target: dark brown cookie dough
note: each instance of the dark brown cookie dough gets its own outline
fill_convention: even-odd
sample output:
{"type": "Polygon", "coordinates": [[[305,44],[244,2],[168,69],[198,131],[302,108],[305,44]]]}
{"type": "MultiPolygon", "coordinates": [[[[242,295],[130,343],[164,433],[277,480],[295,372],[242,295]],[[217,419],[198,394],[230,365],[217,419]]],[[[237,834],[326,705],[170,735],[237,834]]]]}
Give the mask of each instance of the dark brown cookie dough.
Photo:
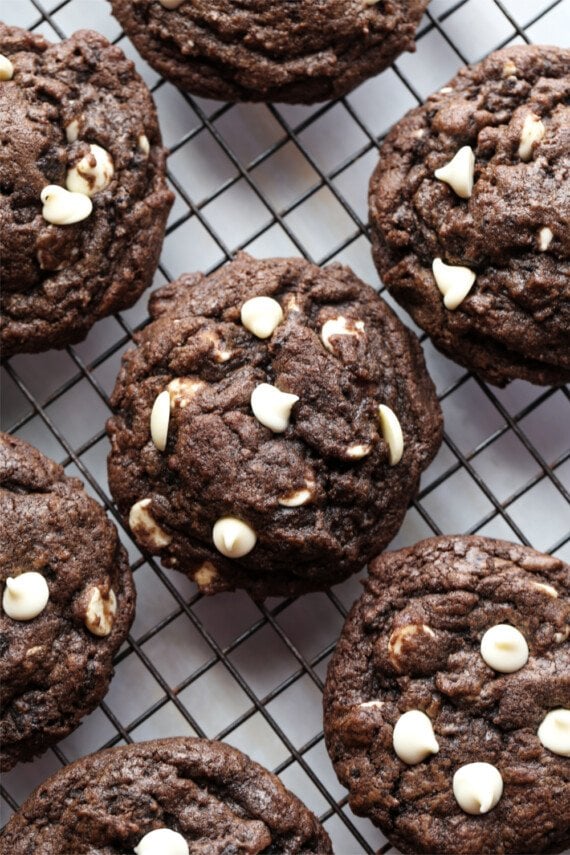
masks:
{"type": "Polygon", "coordinates": [[[386,545],[398,530],[422,473],[441,444],[441,412],[417,340],[370,287],[359,281],[350,269],[337,264],[321,269],[301,259],[256,260],[241,252],[234,261],[209,276],[188,274],[157,292],[150,301],[152,323],[137,338],[138,347],[126,354],[112,400],[116,415],[107,422],[112,448],[109,460],[109,482],[114,498],[140,544],[160,556],[164,564],[188,573],[207,594],[243,586],[257,598],[322,589],[349,576],[386,545]],[[298,397],[283,432],[274,432],[253,414],[250,398],[263,383],[298,397]],[[240,556],[225,557],[213,543],[215,523],[230,516],[244,522],[258,537],[240,556]],[[266,297],[284,316],[270,337],[261,339],[240,322],[243,303],[257,296],[266,297]],[[378,415],[379,404],[391,408],[401,426],[405,443],[401,460],[393,465],[378,415]],[[163,395],[170,418],[164,452],[151,439],[150,418],[157,397],[163,395]]]}
{"type": "Polygon", "coordinates": [[[60,44],[50,44],[41,36],[0,24],[0,51],[13,65],[13,77],[0,81],[0,214],[2,226],[1,275],[1,340],[3,356],[45,350],[82,340],[96,320],[132,305],[152,280],[160,252],[167,215],[173,198],[165,183],[165,160],[154,106],[149,90],[121,51],[96,32],[80,31],[60,44]],[[91,174],[85,186],[80,198],[67,196],[58,205],[66,214],[83,210],[90,197],[93,208],[87,217],[68,224],[55,224],[53,211],[44,217],[41,193],[50,184],[65,189],[70,171],[77,167],[84,173],[94,165],[92,145],[99,147],[101,181],[96,185],[91,174]]]}
{"type": "MultiPolygon", "coordinates": [[[[439,349],[486,380],[501,386],[518,377],[538,384],[556,384],[570,381],[570,51],[558,47],[516,46],[494,53],[477,66],[464,68],[451,83],[410,113],[392,129],[382,148],[380,161],[371,181],[369,200],[374,259],[385,284],[439,349]],[[476,274],[474,283],[456,309],[447,308],[432,272],[432,264],[438,257],[447,265],[464,267],[476,274]],[[434,177],[434,171],[446,166],[463,147],[470,147],[475,156],[473,194],[464,199],[447,183],[434,177]]],[[[450,271],[454,280],[469,275],[450,271]]],[[[458,170],[465,180],[465,165],[458,170]]]]}
{"type": "Polygon", "coordinates": [[[278,101],[294,103],[310,103],[341,97],[367,78],[381,72],[404,50],[414,50],[415,31],[429,0],[317,0],[297,0],[287,3],[270,0],[214,0],[183,0],[175,7],[172,0],[112,0],[113,11],[141,54],[157,71],[183,89],[198,95],[230,101],[278,101]]]}
{"type": "Polygon", "coordinates": [[[224,743],[192,738],[169,738],[106,750],[82,759],[56,773],[34,792],[11,819],[0,838],[0,848],[15,855],[24,855],[32,851],[48,855],[99,853],[103,855],[132,852],[144,836],[156,829],[167,828],[181,836],[195,855],[274,853],[285,855],[332,852],[329,837],[316,818],[291,792],[285,789],[277,777],[236,749],[224,743]]]}
{"type": "MultiPolygon", "coordinates": [[[[370,817],[402,852],[450,855],[557,852],[570,843],[570,751],[567,722],[565,736],[560,728],[556,754],[541,742],[551,742],[539,727],[549,712],[570,706],[570,567],[558,559],[521,546],[480,537],[457,536],[428,539],[411,548],[383,555],[371,563],[365,592],[349,614],[329,668],[324,696],[325,738],[338,778],[349,790],[350,805],[356,813],[370,817]],[[503,794],[492,810],[477,815],[464,812],[454,796],[453,777],[460,766],[482,762],[496,766],[503,780],[503,794]],[[509,673],[490,666],[481,654],[481,639],[489,629],[502,623],[518,629],[530,649],[527,663],[509,673]],[[439,750],[413,764],[400,759],[393,747],[394,729],[402,714],[419,710],[428,716],[439,750]]],[[[520,649],[520,645],[498,652],[510,659],[520,649]]]]}
{"type": "Polygon", "coordinates": [[[62,468],[24,441],[0,433],[0,572],[2,607],[0,611],[0,691],[2,714],[0,721],[0,768],[5,772],[18,761],[29,760],[71,732],[85,715],[93,710],[105,695],[112,675],[112,659],[126,637],[134,616],[135,592],[126,552],[119,542],[116,529],[107,518],[103,509],[87,495],[80,480],[66,477],[62,468]],[[11,596],[6,579],[14,579],[20,590],[11,596]],[[40,609],[35,616],[21,617],[24,608],[40,609]]]}

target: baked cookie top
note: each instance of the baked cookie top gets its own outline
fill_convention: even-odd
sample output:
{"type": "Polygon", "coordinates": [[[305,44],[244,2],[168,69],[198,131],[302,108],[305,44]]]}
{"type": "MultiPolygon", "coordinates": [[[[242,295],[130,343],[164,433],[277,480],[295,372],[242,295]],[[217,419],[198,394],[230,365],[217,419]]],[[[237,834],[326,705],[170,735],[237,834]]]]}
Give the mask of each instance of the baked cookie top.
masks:
{"type": "Polygon", "coordinates": [[[151,280],[157,263],[166,219],[173,198],[165,183],[165,160],[154,105],[148,89],[120,49],[95,32],[83,30],[57,45],[48,43],[42,36],[0,24],[0,125],[2,136],[0,151],[0,210],[2,217],[1,302],[3,355],[42,350],[81,340],[97,319],[133,304],[151,280]]]}
{"type": "Polygon", "coordinates": [[[172,738],[157,740],[106,750],[82,759],[62,769],[37,788],[8,823],[0,840],[6,851],[18,855],[32,851],[47,853],[135,853],[141,855],[196,855],[268,853],[332,853],[329,837],[316,818],[291,792],[285,789],[277,777],[236,749],[224,743],[192,738],[172,738]]]}
{"type": "Polygon", "coordinates": [[[422,541],[413,547],[378,557],[371,564],[365,591],[348,616],[328,672],[324,698],[326,743],[339,779],[349,789],[351,807],[359,814],[369,816],[404,853],[480,854],[558,852],[570,843],[570,567],[557,559],[525,547],[480,537],[446,536],[422,541]]]}
{"type": "Polygon", "coordinates": [[[137,348],[126,353],[112,399],[116,415],[107,422],[112,448],[109,459],[109,482],[115,500],[139,543],[160,556],[165,564],[187,572],[206,593],[243,586],[257,597],[322,589],[357,570],[393,537],[417,488],[420,473],[432,459],[441,441],[441,414],[417,340],[373,290],[337,263],[321,269],[300,258],[257,260],[244,253],[211,275],[189,274],[154,293],[150,303],[152,322],[137,338],[137,348]]]}
{"type": "Polygon", "coordinates": [[[462,69],[452,81],[393,127],[382,147],[380,161],[371,181],[369,199],[374,258],[386,286],[443,352],[491,382],[501,386],[516,377],[543,384],[561,383],[570,380],[570,235],[569,211],[570,163],[570,51],[558,47],[516,46],[492,54],[480,64],[462,69]]]}
{"type": "Polygon", "coordinates": [[[2,710],[0,721],[0,766],[5,772],[20,760],[28,760],[71,732],[83,716],[95,708],[106,692],[112,673],[112,658],[126,637],[134,616],[135,591],[126,553],[118,539],[116,528],[107,518],[102,507],[89,497],[78,479],[66,477],[62,468],[26,442],[0,433],[0,575],[1,589],[0,628],[0,694],[2,710]]]}
{"type": "Polygon", "coordinates": [[[231,101],[277,101],[310,103],[343,95],[365,79],[381,71],[404,50],[414,50],[414,34],[429,0],[391,0],[385,3],[368,0],[298,0],[292,5],[269,0],[146,0],[112,0],[113,11],[141,54],[163,75],[184,89],[199,95],[231,101]]]}

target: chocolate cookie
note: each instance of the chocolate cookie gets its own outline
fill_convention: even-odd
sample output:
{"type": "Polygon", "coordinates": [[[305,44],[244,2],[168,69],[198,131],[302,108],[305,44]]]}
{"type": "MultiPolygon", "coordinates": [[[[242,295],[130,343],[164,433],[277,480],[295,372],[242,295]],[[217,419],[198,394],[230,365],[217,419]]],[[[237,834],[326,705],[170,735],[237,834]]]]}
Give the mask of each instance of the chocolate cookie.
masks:
{"type": "Polygon", "coordinates": [[[414,50],[415,31],[429,0],[318,0],[297,0],[293,3],[282,3],[271,0],[240,2],[227,0],[112,0],[113,11],[143,57],[161,74],[183,89],[202,96],[230,101],[277,101],[293,103],[310,103],[340,97],[367,78],[383,70],[404,50],[414,50]]]}
{"type": "Polygon", "coordinates": [[[443,353],[500,387],[517,377],[541,384],[558,384],[570,380],[570,225],[569,213],[570,151],[570,51],[555,47],[517,46],[494,53],[477,66],[464,68],[450,83],[395,125],[382,147],[380,161],[371,180],[369,202],[374,259],[386,285],[443,353]]]}
{"type": "Polygon", "coordinates": [[[80,31],[60,44],[50,45],[42,36],[0,24],[0,52],[3,56],[0,74],[0,210],[2,222],[1,294],[1,343],[4,357],[20,352],[36,352],[82,340],[96,320],[132,305],[151,281],[157,264],[167,217],[173,198],[165,183],[165,160],[154,106],[149,90],[120,50],[96,32],[80,31]]]}
{"type": "Polygon", "coordinates": [[[66,477],[62,468],[24,441],[0,433],[0,576],[2,597],[0,615],[0,692],[2,711],[0,722],[0,768],[5,772],[18,761],[29,760],[74,730],[82,717],[94,709],[106,693],[112,673],[112,659],[126,637],[134,616],[135,591],[126,553],[102,508],[86,494],[79,479],[66,477]]]}
{"type": "Polygon", "coordinates": [[[441,412],[417,340],[370,287],[337,263],[321,269],[300,258],[256,260],[244,253],[209,277],[189,273],[152,295],[150,310],[153,321],[137,338],[138,348],[127,353],[111,400],[117,414],[107,422],[112,448],[108,463],[111,492],[138,542],[168,565],[187,573],[206,594],[243,586],[257,598],[322,589],[349,576],[388,543],[398,530],[423,471],[441,444],[441,412]]]}
{"type": "Polygon", "coordinates": [[[236,749],[224,743],[193,738],[168,738],[114,748],[83,758],[53,775],[33,793],[9,822],[0,841],[3,851],[18,855],[31,852],[54,853],[124,853],[133,851],[140,855],[185,855],[189,853],[247,855],[251,853],[332,853],[329,837],[316,818],[291,792],[285,789],[277,777],[236,749]]]}
{"type": "Polygon", "coordinates": [[[525,547],[480,537],[437,537],[372,561],[364,594],[349,614],[329,668],[324,696],[326,743],[339,779],[349,790],[350,805],[356,813],[370,817],[402,852],[464,855],[559,852],[570,843],[570,569],[560,560],[525,547]]]}

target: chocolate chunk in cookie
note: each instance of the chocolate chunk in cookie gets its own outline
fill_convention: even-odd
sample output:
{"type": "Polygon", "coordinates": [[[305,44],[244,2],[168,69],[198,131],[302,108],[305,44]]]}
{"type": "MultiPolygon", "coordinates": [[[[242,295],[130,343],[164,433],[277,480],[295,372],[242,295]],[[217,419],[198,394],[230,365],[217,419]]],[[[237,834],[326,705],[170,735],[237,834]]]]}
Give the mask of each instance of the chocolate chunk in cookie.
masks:
{"type": "Polygon", "coordinates": [[[325,738],[338,778],[349,790],[350,805],[356,813],[370,817],[402,852],[468,855],[518,853],[560,852],[570,841],[570,567],[559,560],[526,547],[480,537],[448,536],[421,541],[417,546],[381,556],[372,562],[364,594],[350,612],[329,668],[324,696],[325,738]]]}
{"type": "Polygon", "coordinates": [[[154,106],[149,90],[120,49],[95,32],[81,31],[59,44],[49,44],[42,36],[0,24],[0,51],[11,67],[0,80],[0,209],[2,217],[1,293],[1,340],[3,356],[46,350],[82,340],[96,320],[132,305],[151,281],[157,264],[167,216],[173,199],[165,181],[165,160],[154,106]]]}
{"type": "Polygon", "coordinates": [[[429,0],[321,0],[317,3],[306,0],[296,0],[295,4],[266,0],[259,2],[238,3],[234,0],[112,0],[113,11],[141,54],[157,71],[183,89],[198,95],[230,101],[274,101],[308,103],[341,97],[367,78],[381,72],[404,50],[414,50],[414,34],[429,0]]]}
{"type": "Polygon", "coordinates": [[[190,738],[169,738],[107,750],[82,759],[62,769],[37,788],[8,823],[0,840],[2,851],[17,855],[32,852],[72,853],[76,855],[96,852],[145,855],[185,855],[189,853],[247,855],[251,853],[279,853],[285,855],[332,852],[330,839],[314,815],[271,773],[231,746],[219,742],[190,738]]]}
{"type": "Polygon", "coordinates": [[[370,187],[370,216],[375,264],[391,292],[442,352],[490,382],[502,386],[517,377],[541,384],[557,384],[570,381],[570,238],[569,215],[570,175],[570,51],[558,47],[516,46],[492,54],[480,64],[462,69],[455,79],[398,123],[387,136],[370,187]]]}
{"type": "Polygon", "coordinates": [[[118,539],[116,528],[107,518],[103,509],[87,495],[79,479],[66,477],[62,468],[24,441],[0,433],[0,579],[1,583],[0,636],[0,696],[2,701],[0,767],[5,772],[19,761],[29,760],[70,733],[87,713],[94,709],[106,693],[111,678],[113,657],[127,636],[134,615],[135,591],[126,553],[118,539]]]}
{"type": "Polygon", "coordinates": [[[388,543],[398,529],[424,470],[440,445],[442,427],[439,407],[418,341],[369,286],[362,283],[348,268],[333,264],[323,270],[301,259],[256,260],[241,253],[234,261],[209,276],[187,274],[154,294],[150,308],[153,321],[137,338],[138,347],[126,354],[112,400],[116,415],[107,423],[112,446],[109,462],[109,483],[118,506],[139,544],[159,555],[165,564],[185,572],[207,593],[243,586],[257,598],[322,589],[349,576],[388,543]]]}

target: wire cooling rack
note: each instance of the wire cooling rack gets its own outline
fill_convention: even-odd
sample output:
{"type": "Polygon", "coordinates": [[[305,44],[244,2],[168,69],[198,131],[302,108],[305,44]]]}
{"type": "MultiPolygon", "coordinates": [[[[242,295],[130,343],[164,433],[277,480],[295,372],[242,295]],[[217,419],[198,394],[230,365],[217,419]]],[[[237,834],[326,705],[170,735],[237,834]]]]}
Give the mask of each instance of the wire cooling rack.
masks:
{"type": "MultiPolygon", "coordinates": [[[[183,575],[165,570],[136,547],[119,521],[107,487],[105,419],[110,415],[109,398],[123,353],[131,344],[132,334],[147,322],[147,292],[133,309],[98,323],[83,344],[62,351],[14,358],[3,368],[3,428],[25,438],[84,480],[88,491],[105,505],[128,549],[138,591],[137,615],[130,637],[117,656],[115,677],[104,703],[74,733],[34,763],[22,765],[5,776],[0,792],[3,823],[34,786],[62,765],[97,749],[160,736],[193,734],[226,740],[274,771],[321,817],[339,855],[395,851],[370,821],[353,816],[326,754],[322,732],[321,694],[326,667],[347,611],[361,589],[357,576],[330,591],[256,605],[242,592],[205,599],[183,575]]],[[[383,291],[371,261],[366,224],[367,181],[377,160],[377,144],[392,124],[435,89],[444,85],[459,67],[509,43],[559,43],[570,34],[570,0],[433,0],[420,26],[416,54],[405,54],[389,69],[339,101],[314,106],[232,105],[186,96],[164,81],[141,60],[102,0],[2,0],[3,19],[58,40],[85,26],[99,30],[131,56],[155,95],[165,142],[170,148],[169,180],[176,195],[154,288],[186,271],[215,269],[241,247],[258,256],[303,255],[320,264],[339,259],[379,289],[407,324],[412,323],[383,291]]],[[[491,388],[442,356],[422,337],[427,362],[443,407],[447,434],[440,452],[422,480],[422,488],[392,546],[404,546],[435,533],[478,533],[519,541],[570,560],[570,396],[567,389],[549,389],[514,381],[505,391],[491,388]]]]}

